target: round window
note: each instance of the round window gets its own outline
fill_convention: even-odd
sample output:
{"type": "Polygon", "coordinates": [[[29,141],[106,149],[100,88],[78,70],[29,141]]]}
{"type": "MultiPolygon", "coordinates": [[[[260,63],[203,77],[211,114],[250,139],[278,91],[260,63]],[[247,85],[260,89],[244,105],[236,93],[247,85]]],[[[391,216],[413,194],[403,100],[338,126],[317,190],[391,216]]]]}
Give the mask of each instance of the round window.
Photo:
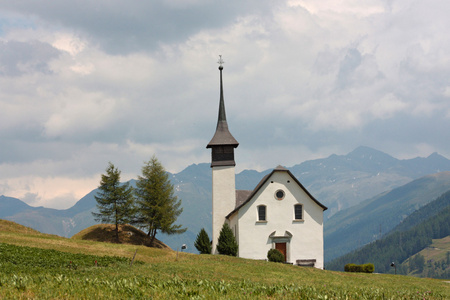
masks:
{"type": "Polygon", "coordinates": [[[284,191],[280,189],[281,190],[277,190],[275,193],[275,198],[278,200],[283,200],[285,196],[285,192],[284,191]]]}

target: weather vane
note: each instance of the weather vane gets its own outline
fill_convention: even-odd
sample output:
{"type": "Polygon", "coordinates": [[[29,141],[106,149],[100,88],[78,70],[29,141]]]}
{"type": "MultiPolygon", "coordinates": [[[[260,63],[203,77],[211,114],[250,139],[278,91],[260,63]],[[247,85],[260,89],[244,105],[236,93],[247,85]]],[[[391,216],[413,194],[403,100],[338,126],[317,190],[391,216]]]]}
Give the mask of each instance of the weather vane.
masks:
{"type": "Polygon", "coordinates": [[[221,68],[224,63],[224,60],[222,59],[222,55],[219,55],[219,59],[217,63],[220,65],[221,68]]]}

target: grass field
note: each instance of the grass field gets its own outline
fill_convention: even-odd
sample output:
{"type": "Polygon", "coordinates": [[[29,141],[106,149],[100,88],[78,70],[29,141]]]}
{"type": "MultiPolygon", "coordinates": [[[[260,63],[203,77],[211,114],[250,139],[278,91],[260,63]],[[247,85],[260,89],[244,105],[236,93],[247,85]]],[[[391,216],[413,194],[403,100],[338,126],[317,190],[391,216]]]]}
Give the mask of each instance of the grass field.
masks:
{"type": "MultiPolygon", "coordinates": [[[[450,269],[448,258],[450,251],[450,236],[440,239],[434,239],[431,245],[419,252],[419,254],[423,256],[425,261],[425,265],[422,272],[419,273],[417,269],[409,271],[408,275],[422,277],[448,278],[448,274],[450,269]]],[[[402,264],[409,266],[410,258],[402,264]]]]}
{"type": "Polygon", "coordinates": [[[395,275],[345,273],[328,271],[223,256],[197,255],[141,246],[105,243],[63,238],[56,236],[42,234],[11,222],[0,220],[0,299],[84,299],[88,298],[101,299],[128,299],[132,298],[147,299],[324,299],[450,299],[450,284],[440,280],[425,279],[395,275]],[[137,249],[137,253],[135,263],[130,267],[130,261],[137,249]]]}
{"type": "Polygon", "coordinates": [[[424,256],[426,261],[431,260],[438,261],[447,259],[446,258],[447,252],[449,252],[450,250],[450,236],[441,239],[437,239],[433,240],[433,243],[428,247],[420,252],[419,253],[424,256]]]}

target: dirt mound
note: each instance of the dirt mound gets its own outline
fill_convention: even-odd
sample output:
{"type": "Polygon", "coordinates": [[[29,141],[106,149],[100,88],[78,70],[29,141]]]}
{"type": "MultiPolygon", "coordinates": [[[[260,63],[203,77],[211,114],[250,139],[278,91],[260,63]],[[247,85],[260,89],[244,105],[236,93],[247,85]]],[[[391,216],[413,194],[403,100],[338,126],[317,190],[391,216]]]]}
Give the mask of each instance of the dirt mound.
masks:
{"type": "MultiPolygon", "coordinates": [[[[167,245],[160,241],[155,238],[155,239],[152,245],[150,245],[150,240],[148,236],[142,231],[130,225],[119,225],[119,243],[122,244],[145,245],[145,246],[163,249],[171,249],[167,245]]],[[[87,240],[103,242],[117,243],[116,239],[115,226],[112,224],[97,224],[99,225],[94,225],[81,231],[73,236],[72,235],[72,239],[87,240]]]]}

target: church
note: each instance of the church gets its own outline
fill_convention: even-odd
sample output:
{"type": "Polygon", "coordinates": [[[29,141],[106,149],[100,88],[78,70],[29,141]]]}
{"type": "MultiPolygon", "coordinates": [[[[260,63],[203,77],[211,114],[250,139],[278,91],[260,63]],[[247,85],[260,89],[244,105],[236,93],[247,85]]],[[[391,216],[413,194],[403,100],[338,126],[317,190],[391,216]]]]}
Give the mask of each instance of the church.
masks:
{"type": "Polygon", "coordinates": [[[207,147],[211,149],[212,189],[212,250],[213,254],[218,254],[216,246],[220,232],[224,223],[228,223],[234,234],[239,247],[238,252],[238,257],[253,259],[267,259],[267,252],[274,247],[283,253],[286,262],[304,266],[311,266],[323,269],[324,261],[323,228],[323,213],[327,208],[312,196],[290,171],[282,166],[278,166],[262,179],[253,190],[235,190],[235,167],[234,150],[240,145],[230,132],[226,118],[222,78],[223,62],[221,57],[219,61],[220,81],[220,94],[218,120],[215,133],[207,147]]]}

